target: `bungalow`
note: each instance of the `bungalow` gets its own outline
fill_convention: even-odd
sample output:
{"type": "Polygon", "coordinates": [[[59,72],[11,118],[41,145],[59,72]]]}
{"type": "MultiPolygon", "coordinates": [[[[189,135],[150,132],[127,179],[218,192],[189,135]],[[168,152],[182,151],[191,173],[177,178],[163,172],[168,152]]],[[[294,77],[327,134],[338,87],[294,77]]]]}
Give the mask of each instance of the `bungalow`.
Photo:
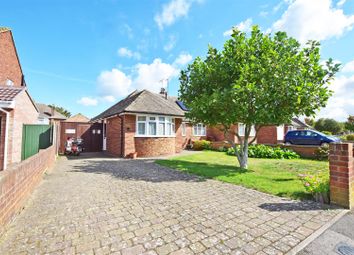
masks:
{"type": "Polygon", "coordinates": [[[206,138],[206,127],[201,124],[195,125],[192,132],[192,125],[184,121],[185,112],[179,104],[176,98],[168,96],[163,90],[159,95],[146,90],[141,91],[135,91],[122,100],[91,120],[93,122],[98,122],[103,123],[103,150],[105,150],[110,154],[121,157],[125,157],[136,153],[140,157],[155,156],[178,153],[189,143],[193,140],[206,138]]]}
{"type": "MultiPolygon", "coordinates": [[[[103,150],[112,155],[120,157],[126,157],[136,154],[140,157],[144,157],[164,155],[177,153],[196,140],[205,139],[213,141],[222,142],[226,140],[222,131],[217,127],[207,127],[201,123],[193,125],[185,119],[185,113],[187,110],[183,104],[174,97],[168,96],[163,88],[159,94],[153,93],[147,90],[135,91],[119,102],[92,119],[91,122],[103,123],[103,150]]],[[[290,125],[272,126],[267,126],[260,129],[256,143],[274,144],[283,140],[284,134],[288,129],[292,129],[299,126],[299,123],[295,122],[290,125]]],[[[244,130],[244,125],[240,124],[235,124],[232,128],[236,129],[242,137],[244,130]]],[[[251,140],[255,133],[254,128],[251,132],[251,140]]],[[[238,138],[233,138],[236,143],[238,138]]]]}
{"type": "Polygon", "coordinates": [[[38,110],[34,102],[28,92],[12,35],[11,30],[7,28],[0,27],[0,110],[0,170],[6,169],[9,164],[16,163],[21,161],[22,145],[22,130],[23,124],[35,124],[38,120],[38,110]]]}

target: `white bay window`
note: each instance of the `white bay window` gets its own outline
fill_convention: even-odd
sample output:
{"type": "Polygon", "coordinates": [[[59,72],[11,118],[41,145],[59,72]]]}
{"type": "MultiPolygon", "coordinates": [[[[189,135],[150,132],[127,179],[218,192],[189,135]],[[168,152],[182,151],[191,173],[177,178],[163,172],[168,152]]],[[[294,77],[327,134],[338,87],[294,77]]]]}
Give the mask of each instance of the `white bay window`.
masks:
{"type": "Polygon", "coordinates": [[[138,115],[137,118],[137,129],[136,136],[143,137],[170,137],[175,135],[175,119],[172,117],[165,116],[145,115],[138,115]]]}

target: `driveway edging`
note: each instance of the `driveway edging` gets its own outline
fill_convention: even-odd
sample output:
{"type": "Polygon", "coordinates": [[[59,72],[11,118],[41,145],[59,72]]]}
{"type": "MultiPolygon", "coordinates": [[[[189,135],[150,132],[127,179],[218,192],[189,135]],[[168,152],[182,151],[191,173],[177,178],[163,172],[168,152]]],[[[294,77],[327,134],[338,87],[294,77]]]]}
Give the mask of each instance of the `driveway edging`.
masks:
{"type": "Polygon", "coordinates": [[[324,225],[317,230],[304,240],[297,245],[286,254],[290,255],[295,255],[302,250],[318,237],[333,225],[346,214],[351,210],[344,210],[338,214],[324,225]]]}

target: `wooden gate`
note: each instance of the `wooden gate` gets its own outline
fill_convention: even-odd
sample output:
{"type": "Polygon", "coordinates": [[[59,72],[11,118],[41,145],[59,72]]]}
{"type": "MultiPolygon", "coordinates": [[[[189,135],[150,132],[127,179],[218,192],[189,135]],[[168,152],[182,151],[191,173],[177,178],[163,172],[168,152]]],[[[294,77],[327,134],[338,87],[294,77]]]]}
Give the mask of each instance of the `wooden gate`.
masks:
{"type": "Polygon", "coordinates": [[[65,148],[65,143],[68,138],[79,138],[83,139],[84,143],[84,152],[97,152],[102,151],[103,138],[102,131],[102,123],[92,123],[70,122],[61,122],[60,148],[60,152],[64,154],[65,148]]]}

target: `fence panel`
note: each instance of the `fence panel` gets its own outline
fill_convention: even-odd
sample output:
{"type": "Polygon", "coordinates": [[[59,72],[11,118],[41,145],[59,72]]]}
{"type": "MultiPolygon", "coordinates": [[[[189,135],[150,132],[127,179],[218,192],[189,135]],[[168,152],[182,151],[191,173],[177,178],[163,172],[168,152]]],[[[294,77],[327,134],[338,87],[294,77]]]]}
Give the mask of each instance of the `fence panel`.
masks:
{"type": "Polygon", "coordinates": [[[24,160],[38,153],[40,149],[45,149],[49,147],[52,143],[53,129],[51,125],[23,125],[22,148],[22,160],[24,160]]]}

